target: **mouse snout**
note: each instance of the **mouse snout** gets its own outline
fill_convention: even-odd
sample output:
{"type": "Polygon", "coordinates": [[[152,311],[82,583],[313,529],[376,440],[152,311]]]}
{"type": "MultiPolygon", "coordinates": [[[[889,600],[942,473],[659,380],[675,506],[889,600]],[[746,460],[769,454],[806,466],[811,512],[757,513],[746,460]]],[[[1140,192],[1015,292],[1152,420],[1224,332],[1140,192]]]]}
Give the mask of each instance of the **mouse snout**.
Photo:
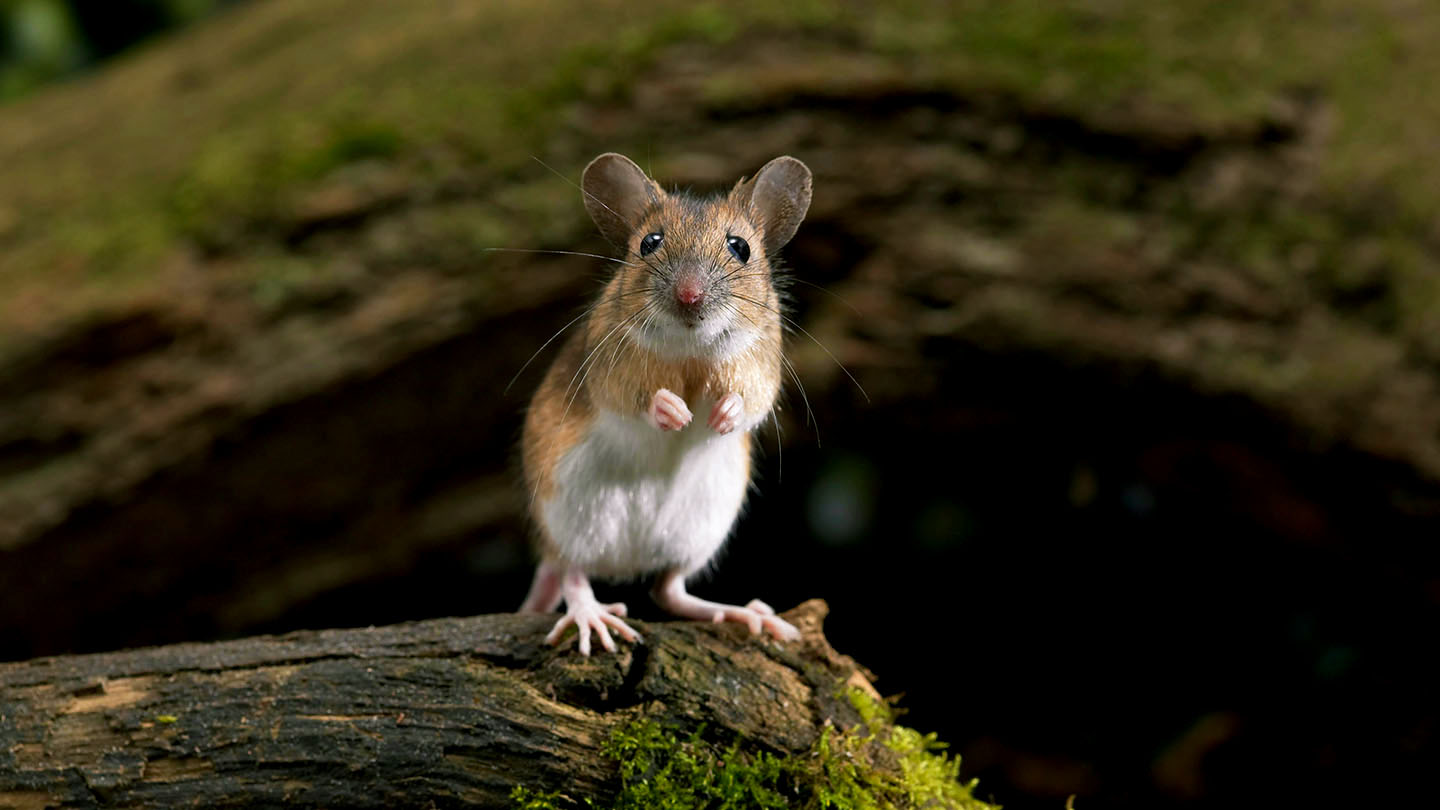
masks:
{"type": "Polygon", "coordinates": [[[674,290],[675,299],[682,309],[687,312],[698,311],[704,302],[705,294],[705,285],[698,274],[685,274],[676,279],[674,290]]]}

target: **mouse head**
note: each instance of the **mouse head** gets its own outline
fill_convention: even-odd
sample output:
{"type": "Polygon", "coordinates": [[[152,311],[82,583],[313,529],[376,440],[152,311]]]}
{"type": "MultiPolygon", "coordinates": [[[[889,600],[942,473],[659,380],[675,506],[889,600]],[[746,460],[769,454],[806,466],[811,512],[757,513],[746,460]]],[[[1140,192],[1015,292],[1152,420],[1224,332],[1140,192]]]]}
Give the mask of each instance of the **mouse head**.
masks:
{"type": "Polygon", "coordinates": [[[668,355],[721,356],[738,351],[759,336],[779,335],[780,303],[775,292],[771,257],[793,237],[811,201],[812,172],[799,160],[786,156],[773,159],[751,178],[738,182],[728,194],[705,197],[666,192],[632,161],[614,152],[598,156],[585,170],[582,181],[586,209],[605,237],[624,252],[624,267],[606,291],[616,324],[634,324],[631,334],[649,348],[668,355]]]}

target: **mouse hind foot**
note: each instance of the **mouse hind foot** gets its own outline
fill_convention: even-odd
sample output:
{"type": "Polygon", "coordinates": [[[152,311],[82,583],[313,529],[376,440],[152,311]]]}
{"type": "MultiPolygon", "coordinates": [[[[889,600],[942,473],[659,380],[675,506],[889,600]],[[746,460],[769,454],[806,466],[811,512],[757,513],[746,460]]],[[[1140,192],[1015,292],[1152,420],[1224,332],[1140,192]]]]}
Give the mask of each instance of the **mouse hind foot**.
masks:
{"type": "Polygon", "coordinates": [[[683,571],[673,570],[663,574],[657,582],[652,594],[657,604],[668,612],[686,618],[717,623],[734,622],[746,625],[752,634],[758,635],[763,631],[781,641],[792,641],[800,638],[800,632],[794,626],[777,616],[771,607],[757,599],[752,600],[743,607],[708,601],[689,594],[685,586],[683,571]]]}
{"type": "Polygon", "coordinates": [[[562,572],[559,577],[561,594],[566,605],[565,615],[559,619],[545,639],[546,644],[557,645],[572,624],[578,631],[578,651],[586,657],[591,653],[591,633],[598,636],[601,645],[607,652],[615,652],[617,647],[611,635],[612,630],[624,640],[634,643],[643,642],[641,636],[623,620],[628,611],[623,603],[604,604],[597,600],[585,574],[578,569],[570,568],[562,572]]]}

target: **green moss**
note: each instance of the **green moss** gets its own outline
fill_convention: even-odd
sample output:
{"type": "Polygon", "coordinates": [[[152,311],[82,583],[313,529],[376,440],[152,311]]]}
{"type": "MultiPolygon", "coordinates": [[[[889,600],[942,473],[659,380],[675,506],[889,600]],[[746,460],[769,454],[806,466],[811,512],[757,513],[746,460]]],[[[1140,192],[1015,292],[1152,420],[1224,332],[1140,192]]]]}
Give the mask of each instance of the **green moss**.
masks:
{"type": "Polygon", "coordinates": [[[851,688],[848,693],[851,703],[861,715],[871,734],[898,757],[903,776],[893,785],[906,796],[908,806],[962,808],[966,810],[992,810],[996,807],[973,798],[973,792],[978,780],[959,781],[960,760],[945,753],[946,744],[939,741],[934,733],[923,734],[913,729],[895,724],[893,713],[888,707],[858,688],[851,688]]]}
{"type": "Polygon", "coordinates": [[[873,51],[913,62],[915,70],[948,86],[1007,94],[1024,105],[1092,118],[1112,110],[1138,109],[1220,133],[1271,115],[1283,99],[1312,98],[1327,110],[1326,159],[1316,170],[1324,190],[1341,199],[1374,192],[1398,201],[1405,218],[1422,223],[1432,219],[1440,205],[1431,168],[1409,156],[1421,153],[1440,110],[1434,95],[1406,77],[1422,75],[1438,63],[1432,42],[1440,21],[1433,5],[1425,13],[1345,0],[1303,0],[1303,23],[1293,3],[1278,0],[1224,4],[1195,1],[1160,3],[1123,0],[1101,3],[1068,0],[955,0],[944,17],[930,13],[926,0],[897,0],[857,27],[873,51]]]}
{"type": "Polygon", "coordinates": [[[301,173],[310,177],[319,177],[338,167],[361,160],[391,158],[399,153],[403,144],[403,138],[397,130],[387,124],[357,120],[345,120],[337,123],[329,134],[329,141],[307,156],[300,166],[301,173]]]}
{"type": "Polygon", "coordinates": [[[662,47],[676,42],[696,41],[714,45],[730,41],[740,30],[735,16],[716,5],[702,3],[677,14],[656,13],[647,25],[622,28],[613,38],[597,44],[578,47],[561,54],[543,80],[521,92],[510,93],[505,100],[505,110],[510,128],[524,132],[538,129],[541,123],[551,121],[558,106],[580,97],[612,101],[621,97],[662,47]]]}
{"type": "Polygon", "coordinates": [[[523,786],[516,786],[511,792],[510,797],[515,810],[559,810],[560,806],[557,803],[562,795],[558,792],[546,792],[536,791],[523,786]]]}
{"type": "Polygon", "coordinates": [[[703,807],[726,808],[783,808],[788,806],[786,796],[780,792],[782,779],[787,775],[786,760],[766,752],[742,753],[738,741],[722,751],[702,739],[703,727],[683,740],[652,721],[640,721],[616,733],[605,747],[605,753],[621,765],[622,788],[611,807],[615,810],[649,810],[703,807]]]}
{"type": "MultiPolygon", "coordinates": [[[[958,782],[959,760],[945,755],[936,737],[894,724],[890,709],[857,689],[847,695],[864,722],[845,731],[827,725],[810,751],[795,756],[748,750],[739,739],[724,745],[706,738],[704,727],[683,736],[650,720],[639,720],[617,731],[605,745],[604,753],[619,764],[621,789],[607,810],[687,810],[700,807],[716,810],[776,810],[792,808],[815,810],[883,810],[918,807],[960,810],[995,810],[994,806],[972,798],[975,782],[958,782]]],[[[511,796],[516,810],[550,810],[559,806],[560,795],[517,786],[511,796]]],[[[587,806],[602,807],[587,799],[587,806]]]]}
{"type": "Polygon", "coordinates": [[[252,261],[255,268],[250,290],[253,301],[264,310],[278,310],[315,280],[316,268],[313,262],[283,254],[258,257],[252,261]]]}
{"type": "Polygon", "coordinates": [[[255,223],[282,220],[289,216],[288,206],[295,195],[341,167],[364,160],[390,160],[402,154],[406,142],[398,130],[387,123],[351,114],[346,103],[329,113],[281,120],[271,131],[213,139],[203,147],[181,179],[173,187],[166,207],[177,231],[205,245],[232,243],[237,234],[255,223]]]}

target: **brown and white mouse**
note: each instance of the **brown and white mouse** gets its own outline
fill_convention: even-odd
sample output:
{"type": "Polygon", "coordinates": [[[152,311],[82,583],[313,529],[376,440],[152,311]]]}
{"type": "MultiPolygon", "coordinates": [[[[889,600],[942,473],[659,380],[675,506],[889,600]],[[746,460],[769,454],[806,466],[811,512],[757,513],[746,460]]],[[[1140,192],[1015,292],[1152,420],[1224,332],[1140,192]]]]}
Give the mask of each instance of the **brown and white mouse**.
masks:
{"type": "Polygon", "coordinates": [[[578,627],[580,653],[589,655],[592,631],[606,650],[616,650],[610,630],[631,642],[640,636],[624,622],[625,605],[599,603],[590,584],[592,578],[625,580],[653,574],[655,602],[672,614],[701,621],[735,621],[788,641],[799,632],[758,599],[742,607],[711,602],[687,593],[686,578],[702,570],[725,542],[742,507],[751,478],[751,432],[771,413],[781,384],[783,329],[771,258],[797,231],[811,200],[812,172],[795,157],[778,157],[725,194],[709,198],[665,191],[627,157],[607,152],[588,164],[581,183],[586,209],[604,236],[623,252],[619,268],[547,373],[528,408],[522,443],[525,481],[530,493],[540,562],[521,612],[552,612],[564,601],[565,613],[546,638],[555,644],[570,625],[578,627]]]}

